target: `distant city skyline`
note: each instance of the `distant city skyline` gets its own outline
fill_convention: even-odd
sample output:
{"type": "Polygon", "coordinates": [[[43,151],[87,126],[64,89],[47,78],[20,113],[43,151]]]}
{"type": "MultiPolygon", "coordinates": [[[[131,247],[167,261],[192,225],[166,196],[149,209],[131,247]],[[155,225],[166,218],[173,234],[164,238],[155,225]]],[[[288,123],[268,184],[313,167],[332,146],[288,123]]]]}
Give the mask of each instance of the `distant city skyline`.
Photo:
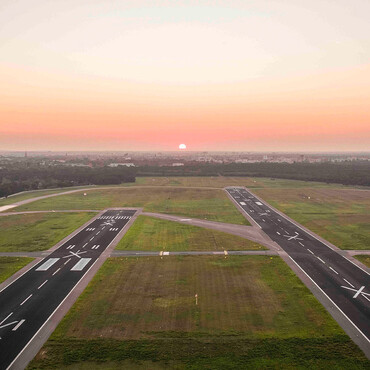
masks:
{"type": "Polygon", "coordinates": [[[370,146],[370,25],[368,21],[370,2],[364,0],[327,2],[319,1],[241,1],[237,0],[199,1],[122,1],[118,2],[80,1],[49,2],[38,0],[32,2],[3,0],[0,5],[0,85],[0,150],[33,151],[45,150],[62,151],[176,151],[181,143],[186,144],[188,151],[325,152],[353,152],[368,151],[370,146]]]}

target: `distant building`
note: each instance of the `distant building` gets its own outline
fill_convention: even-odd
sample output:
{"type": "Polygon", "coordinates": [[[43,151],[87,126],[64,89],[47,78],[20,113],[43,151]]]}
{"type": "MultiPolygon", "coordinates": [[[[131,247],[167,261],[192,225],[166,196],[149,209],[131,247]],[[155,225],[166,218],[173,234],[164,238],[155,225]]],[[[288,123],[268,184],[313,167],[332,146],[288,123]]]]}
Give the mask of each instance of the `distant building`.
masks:
{"type": "Polygon", "coordinates": [[[184,166],[184,163],[173,163],[172,166],[175,167],[180,166],[184,166]]]}
{"type": "Polygon", "coordinates": [[[135,167],[135,164],[133,163],[112,163],[107,166],[109,167],[117,167],[121,166],[130,167],[135,167]]]}

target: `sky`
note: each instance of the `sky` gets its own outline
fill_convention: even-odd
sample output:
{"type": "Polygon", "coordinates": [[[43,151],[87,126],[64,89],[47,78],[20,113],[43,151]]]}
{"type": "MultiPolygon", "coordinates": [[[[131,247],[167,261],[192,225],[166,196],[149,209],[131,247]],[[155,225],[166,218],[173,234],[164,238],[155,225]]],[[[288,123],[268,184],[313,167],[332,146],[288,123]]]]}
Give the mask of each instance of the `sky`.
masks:
{"type": "Polygon", "coordinates": [[[188,150],[255,151],[369,151],[370,145],[370,2],[366,0],[230,0],[224,1],[134,0],[66,0],[60,1],[30,0],[0,0],[0,150],[176,150],[180,143],[186,143],[188,150]]]}

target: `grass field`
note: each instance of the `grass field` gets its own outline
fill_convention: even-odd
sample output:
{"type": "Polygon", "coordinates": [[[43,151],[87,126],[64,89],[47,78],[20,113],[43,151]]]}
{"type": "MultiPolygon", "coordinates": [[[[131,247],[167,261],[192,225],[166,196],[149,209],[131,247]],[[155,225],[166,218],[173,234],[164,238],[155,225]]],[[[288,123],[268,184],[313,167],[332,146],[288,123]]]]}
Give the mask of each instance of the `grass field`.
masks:
{"type": "Polygon", "coordinates": [[[283,188],[255,189],[254,192],[272,205],[311,230],[334,244],[340,248],[345,249],[369,249],[370,243],[370,190],[346,189],[314,188],[294,188],[283,188]]]}
{"type": "Polygon", "coordinates": [[[217,231],[189,225],[154,218],[145,216],[139,216],[118,244],[116,249],[123,250],[181,251],[197,251],[204,250],[211,251],[234,250],[265,250],[268,249],[259,244],[240,237],[217,231]]]}
{"type": "Polygon", "coordinates": [[[171,188],[144,188],[124,187],[124,188],[97,190],[89,190],[86,197],[81,193],[77,193],[55,197],[37,201],[17,208],[17,211],[32,210],[48,210],[52,209],[56,210],[85,209],[104,209],[110,207],[144,207],[144,211],[167,213],[224,222],[239,224],[249,224],[246,220],[240,213],[228,198],[223,190],[201,189],[171,188]]]}
{"type": "Polygon", "coordinates": [[[354,257],[364,264],[365,265],[370,268],[370,256],[368,255],[355,255],[354,257]]]}
{"type": "Polygon", "coordinates": [[[133,369],[144,368],[153,369],[174,368],[179,369],[296,368],[366,368],[369,363],[357,346],[353,343],[308,290],[279,257],[252,256],[214,257],[200,257],[188,256],[163,258],[112,258],[108,259],[30,365],[30,369],[57,368],[82,369],[88,368],[133,369]],[[194,300],[198,293],[198,305],[194,300]]]}
{"type": "Polygon", "coordinates": [[[11,276],[16,272],[25,266],[33,260],[32,258],[8,257],[0,257],[0,283],[1,283],[11,276]]]}
{"type": "Polygon", "coordinates": [[[0,217],[0,252],[18,252],[23,251],[25,252],[40,251],[48,249],[67,236],[97,214],[93,213],[51,213],[49,214],[33,214],[13,215],[0,217]]]}
{"type": "Polygon", "coordinates": [[[51,189],[49,189],[34,191],[30,191],[26,192],[16,195],[8,197],[9,198],[0,199],[0,206],[11,204],[24,200],[41,196],[46,195],[58,193],[62,193],[71,190],[92,187],[88,185],[85,186],[67,187],[63,188],[51,189]]]}
{"type": "Polygon", "coordinates": [[[345,186],[338,184],[328,184],[321,182],[317,182],[292,180],[264,178],[242,177],[228,177],[219,176],[215,177],[137,177],[135,185],[148,186],[169,186],[202,187],[209,187],[222,188],[228,186],[245,186],[251,188],[270,188],[293,187],[299,188],[303,187],[338,188],[346,188],[345,186]]]}

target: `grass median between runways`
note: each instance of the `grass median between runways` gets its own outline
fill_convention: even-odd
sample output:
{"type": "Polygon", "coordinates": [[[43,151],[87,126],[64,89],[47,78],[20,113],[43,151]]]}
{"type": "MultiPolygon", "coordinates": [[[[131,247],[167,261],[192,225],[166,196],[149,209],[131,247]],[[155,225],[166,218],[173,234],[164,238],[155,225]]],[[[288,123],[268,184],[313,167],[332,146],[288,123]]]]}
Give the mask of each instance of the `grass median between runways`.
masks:
{"type": "Polygon", "coordinates": [[[67,236],[90,219],[96,215],[96,213],[52,213],[40,214],[31,214],[13,215],[0,217],[0,252],[27,252],[40,251],[48,249],[67,236]]]}
{"type": "Polygon", "coordinates": [[[285,368],[364,368],[370,364],[362,353],[288,267],[279,257],[253,256],[185,256],[187,257],[112,258],[108,259],[30,365],[31,369],[54,368],[84,369],[88,368],[161,369],[165,368],[188,369],[285,368]],[[195,293],[199,297],[196,305],[195,293]]]}
{"type": "Polygon", "coordinates": [[[33,258],[19,257],[0,257],[0,283],[1,283],[7,279],[19,270],[25,266],[33,260],[33,258]]]}
{"type": "Polygon", "coordinates": [[[139,216],[115,248],[119,250],[156,251],[211,251],[234,250],[265,250],[268,249],[259,244],[237,236],[218,231],[170,221],[144,216],[139,216]]]}
{"type": "Polygon", "coordinates": [[[248,222],[241,214],[223,190],[213,189],[167,188],[154,187],[146,188],[141,188],[128,187],[122,188],[86,191],[86,196],[81,192],[44,199],[17,208],[17,211],[40,210],[52,210],[95,209],[100,210],[111,207],[143,207],[146,212],[158,212],[179,215],[187,217],[206,219],[216,221],[240,224],[248,224],[248,222]]]}

